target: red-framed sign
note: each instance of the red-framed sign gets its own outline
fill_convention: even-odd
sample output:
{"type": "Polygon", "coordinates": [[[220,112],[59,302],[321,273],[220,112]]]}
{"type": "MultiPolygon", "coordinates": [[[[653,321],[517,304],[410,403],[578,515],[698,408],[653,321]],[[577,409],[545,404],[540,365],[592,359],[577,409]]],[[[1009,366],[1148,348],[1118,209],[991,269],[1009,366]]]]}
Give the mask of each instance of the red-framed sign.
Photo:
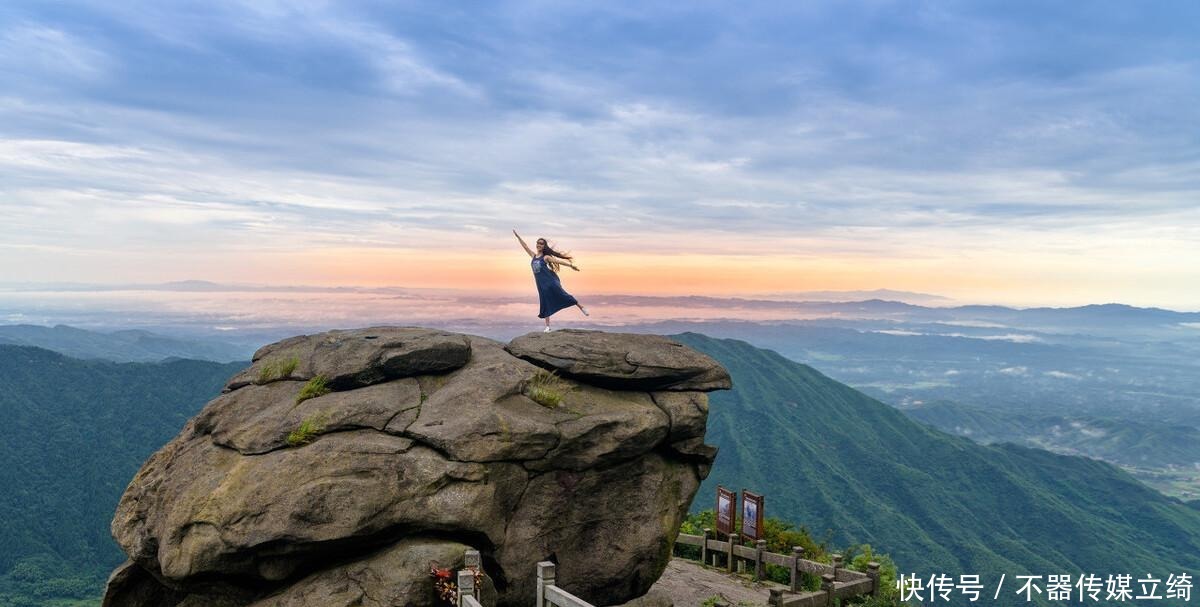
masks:
{"type": "Polygon", "coordinates": [[[716,525],[716,531],[730,536],[734,531],[735,504],[737,500],[737,493],[718,485],[717,490],[716,525]]]}
{"type": "Polygon", "coordinates": [[[764,500],[763,496],[742,489],[741,512],[742,517],[741,534],[742,538],[753,541],[763,537],[763,512],[764,500]]]}

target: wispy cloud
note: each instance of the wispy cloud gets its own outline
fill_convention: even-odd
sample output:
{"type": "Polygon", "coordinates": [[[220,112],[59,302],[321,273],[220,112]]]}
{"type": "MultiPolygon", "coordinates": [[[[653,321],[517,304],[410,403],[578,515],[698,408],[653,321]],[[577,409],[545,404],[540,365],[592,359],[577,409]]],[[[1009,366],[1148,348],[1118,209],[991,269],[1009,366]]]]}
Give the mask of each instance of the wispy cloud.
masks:
{"type": "Polygon", "coordinates": [[[1079,380],[1083,378],[1076,374],[1071,373],[1058,370],[1051,370],[1043,373],[1043,375],[1059,379],[1064,379],[1079,380]]]}
{"type": "Polygon", "coordinates": [[[105,76],[110,67],[110,59],[105,52],[88,44],[70,33],[49,25],[19,22],[0,26],[0,70],[9,74],[16,79],[25,79],[33,86],[39,86],[56,79],[69,78],[84,81],[95,81],[105,76]]]}
{"type": "MultiPolygon", "coordinates": [[[[1194,125],[1200,123],[1197,8],[1188,3],[1160,4],[1132,14],[1120,3],[1058,8],[1036,4],[911,6],[896,3],[710,6],[658,3],[588,6],[530,2],[470,6],[308,2],[44,3],[18,1],[0,8],[0,206],[28,209],[19,221],[0,226],[0,239],[23,246],[88,250],[223,249],[284,251],[304,247],[407,247],[452,240],[464,248],[495,249],[513,224],[556,232],[595,254],[637,248],[657,254],[776,255],[806,259],[907,260],[925,276],[884,285],[885,274],[863,275],[857,287],[890,286],[928,290],[939,275],[973,289],[967,277],[982,268],[1008,286],[1031,266],[1043,273],[1027,290],[1071,279],[1092,295],[1136,288],[1181,302],[1200,293],[1175,294],[1182,274],[1200,285],[1200,163],[1194,125]]],[[[70,279],[68,266],[48,253],[32,259],[70,279]]]]}

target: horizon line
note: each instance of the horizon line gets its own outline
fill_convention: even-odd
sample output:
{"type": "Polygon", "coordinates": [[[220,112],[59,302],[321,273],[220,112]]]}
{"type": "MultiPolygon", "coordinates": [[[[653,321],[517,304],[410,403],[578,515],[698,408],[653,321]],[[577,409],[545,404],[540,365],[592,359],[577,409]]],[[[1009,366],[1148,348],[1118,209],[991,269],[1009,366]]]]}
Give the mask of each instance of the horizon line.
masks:
{"type": "MultiPolygon", "coordinates": [[[[1200,313],[1200,309],[1183,309],[1152,305],[1140,305],[1111,301],[1071,305],[1019,305],[962,300],[934,293],[910,291],[881,287],[872,289],[816,289],[797,291],[748,292],[740,294],[711,295],[707,294],[665,294],[633,292],[607,292],[587,293],[587,297],[632,297],[662,300],[705,299],[716,301],[782,304],[845,304],[875,302],[892,303],[935,309],[951,309],[982,306],[1005,308],[1018,311],[1042,309],[1065,310],[1093,307],[1118,306],[1141,310],[1158,310],[1183,314],[1200,313]],[[812,299],[796,300],[787,298],[808,294],[840,294],[869,296],[864,299],[812,299]],[[900,298],[869,297],[870,294],[889,294],[900,298]],[[916,300],[936,300],[944,303],[940,305],[929,301],[914,302],[916,300]]],[[[348,292],[371,293],[406,292],[447,293],[487,296],[507,295],[514,296],[526,289],[509,289],[345,284],[330,285],[248,282],[221,282],[204,279],[182,279],[170,281],[145,283],[127,282],[29,281],[0,281],[0,292],[37,292],[136,291],[140,290],[183,293],[224,292],[348,292]]]]}

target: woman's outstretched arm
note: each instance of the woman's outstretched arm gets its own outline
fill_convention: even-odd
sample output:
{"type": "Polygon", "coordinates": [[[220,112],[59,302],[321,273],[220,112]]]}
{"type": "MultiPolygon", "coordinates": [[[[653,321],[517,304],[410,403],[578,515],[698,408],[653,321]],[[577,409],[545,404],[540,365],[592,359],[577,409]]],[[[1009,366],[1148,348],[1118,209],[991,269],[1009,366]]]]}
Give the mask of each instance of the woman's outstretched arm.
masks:
{"type": "Polygon", "coordinates": [[[535,257],[535,253],[530,249],[522,238],[521,238],[514,228],[513,233],[516,237],[524,249],[531,257],[535,257]]]}
{"type": "Polygon", "coordinates": [[[559,264],[567,266],[576,271],[581,271],[575,264],[574,266],[574,261],[563,258],[551,255],[546,255],[545,258],[549,261],[555,262],[559,264]]]}

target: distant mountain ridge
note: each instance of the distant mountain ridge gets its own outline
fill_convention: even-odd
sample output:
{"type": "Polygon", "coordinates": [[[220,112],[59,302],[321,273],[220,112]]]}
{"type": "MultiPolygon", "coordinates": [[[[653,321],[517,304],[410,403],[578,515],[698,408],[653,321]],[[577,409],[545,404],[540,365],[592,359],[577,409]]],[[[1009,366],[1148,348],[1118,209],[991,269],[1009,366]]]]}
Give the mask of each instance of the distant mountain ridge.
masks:
{"type": "MultiPolygon", "coordinates": [[[[1015,319],[1061,320],[1066,319],[1123,319],[1134,318],[1164,322],[1200,322],[1200,311],[1179,311],[1158,307],[1145,307],[1113,302],[1060,307],[1042,306],[1021,307],[992,304],[952,304],[957,300],[936,294],[886,289],[836,291],[802,291],[740,296],[682,296],[609,293],[589,294],[589,298],[630,305],[637,303],[694,307],[736,304],[753,308],[791,308],[812,312],[829,311],[888,313],[919,313],[925,320],[952,319],[967,315],[1001,316],[1015,319]]],[[[431,295],[441,299],[450,294],[470,300],[523,301],[522,295],[479,292],[461,289],[443,289],[378,286],[263,285],[257,284],[221,283],[204,280],[181,280],[161,283],[101,284],[77,283],[0,283],[0,291],[95,292],[122,291],[306,293],[357,293],[400,294],[416,298],[431,295]]]]}
{"type": "Polygon", "coordinates": [[[812,368],[742,342],[688,333],[675,338],[719,360],[733,376],[734,391],[711,394],[707,441],[721,448],[712,473],[701,489],[692,509],[710,508],[716,484],[764,492],[768,513],[805,525],[819,538],[827,529],[834,544],[868,543],[893,556],[902,571],[922,573],[978,573],[993,582],[1002,574],[1094,573],[1098,574],[1195,573],[1200,567],[1200,511],[1152,490],[1111,464],[1007,444],[985,446],[917,424],[898,410],[828,378],[812,368]]]}
{"type": "Polygon", "coordinates": [[[97,332],[64,325],[49,327],[37,325],[20,324],[16,325],[0,325],[0,344],[22,345],[43,348],[81,359],[102,359],[120,362],[153,362],[171,358],[205,360],[224,362],[249,359],[252,352],[243,347],[214,340],[193,340],[170,337],[143,330],[122,330],[110,332],[97,332]]]}
{"type": "Polygon", "coordinates": [[[590,296],[598,300],[609,300],[626,304],[638,303],[663,305],[680,304],[685,307],[705,305],[712,306],[734,302],[745,306],[763,308],[794,308],[811,311],[845,311],[887,313],[920,313],[926,321],[953,320],[965,315],[1003,316],[1010,319],[1037,317],[1059,320],[1063,318],[1139,318],[1167,322],[1184,322],[1200,320],[1200,312],[1177,311],[1154,307],[1141,307],[1115,303],[1062,307],[1039,307],[1023,308],[994,305],[971,304],[939,307],[934,307],[892,299],[874,298],[835,301],[809,300],[761,299],[745,297],[689,296],[662,296],[610,294],[590,296]]]}

